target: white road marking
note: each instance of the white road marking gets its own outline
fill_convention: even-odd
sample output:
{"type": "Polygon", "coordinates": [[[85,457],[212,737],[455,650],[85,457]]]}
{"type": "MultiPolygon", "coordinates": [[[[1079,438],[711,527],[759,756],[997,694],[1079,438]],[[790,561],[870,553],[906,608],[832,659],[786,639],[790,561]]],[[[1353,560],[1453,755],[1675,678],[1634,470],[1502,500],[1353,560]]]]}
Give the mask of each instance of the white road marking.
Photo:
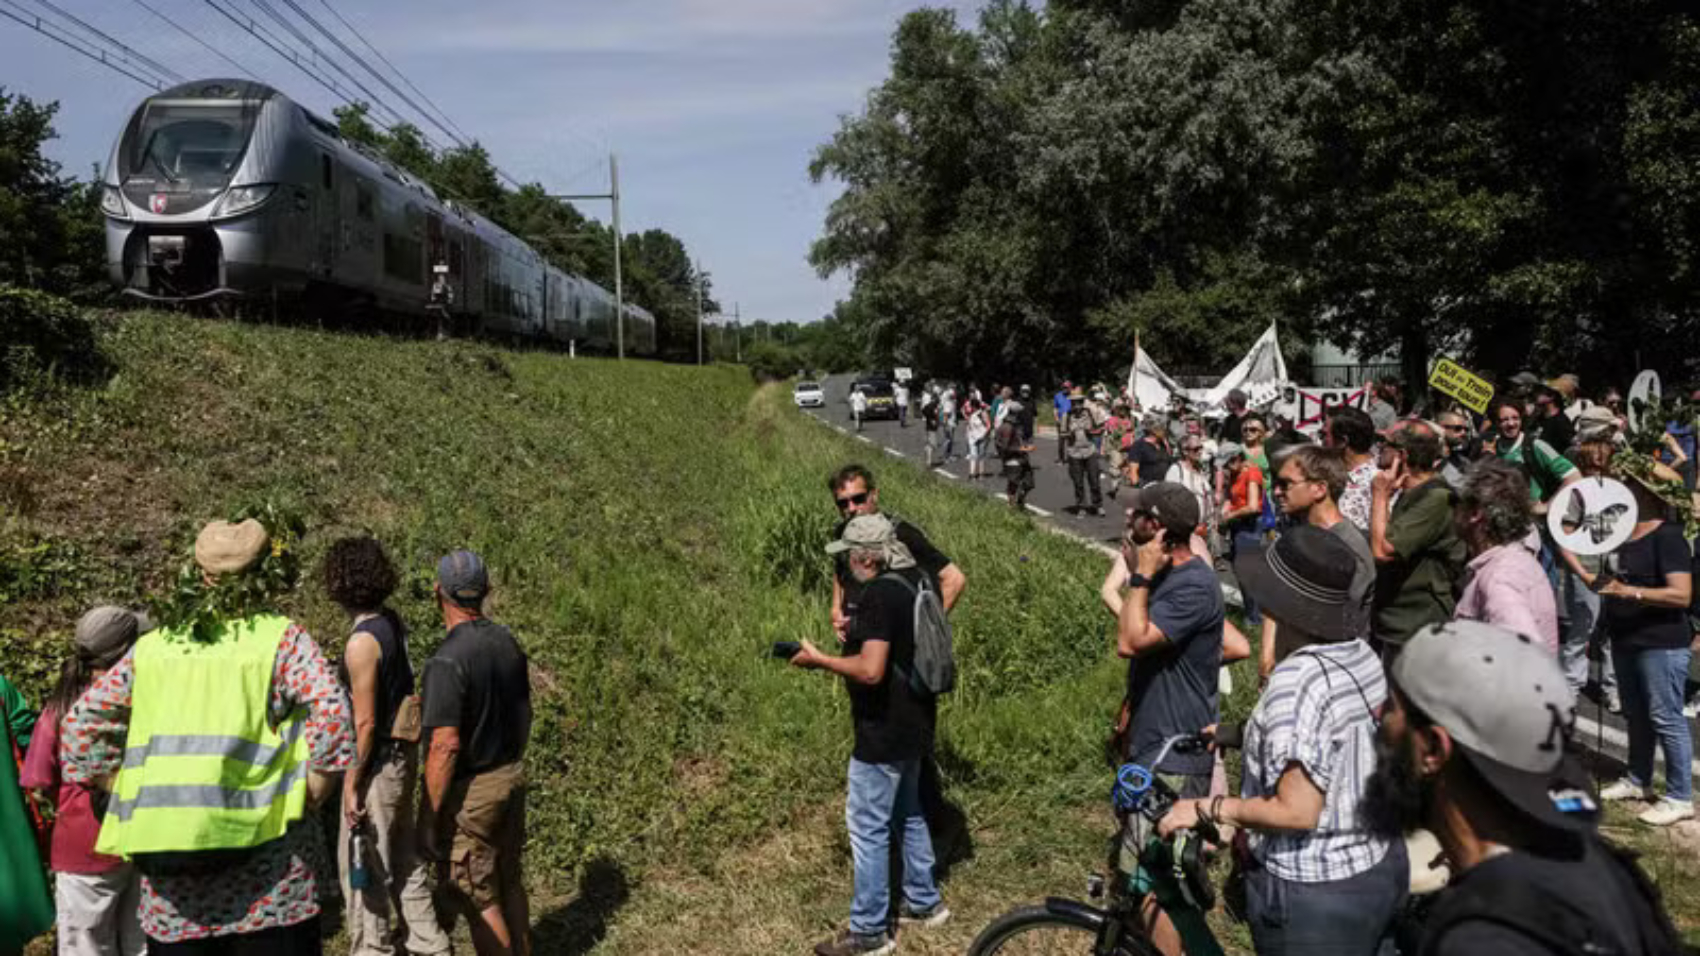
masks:
{"type": "Polygon", "coordinates": [[[942,476],[954,480],[959,480],[960,477],[947,471],[942,468],[934,468],[933,471],[942,476]]]}
{"type": "Polygon", "coordinates": [[[1043,517],[1051,517],[1053,516],[1052,512],[1039,508],[1030,504],[1026,504],[1025,507],[1029,511],[1043,517]]]}
{"type": "MultiPolygon", "coordinates": [[[[1585,745],[1592,745],[1600,740],[1611,745],[1619,751],[1626,753],[1629,745],[1628,737],[1625,733],[1610,726],[1605,726],[1579,714],[1575,722],[1575,740],[1585,745]]],[[[1655,748],[1655,763],[1663,764],[1662,748],[1655,748]]],[[[1690,763],[1694,774],[1700,774],[1700,760],[1695,760],[1690,763]]]]}
{"type": "Polygon", "coordinates": [[[854,436],[856,439],[865,443],[873,444],[874,443],[872,439],[865,436],[865,435],[858,434],[854,436]]]}
{"type": "Polygon", "coordinates": [[[897,457],[907,457],[904,453],[889,446],[883,446],[883,450],[887,453],[897,457]]]}

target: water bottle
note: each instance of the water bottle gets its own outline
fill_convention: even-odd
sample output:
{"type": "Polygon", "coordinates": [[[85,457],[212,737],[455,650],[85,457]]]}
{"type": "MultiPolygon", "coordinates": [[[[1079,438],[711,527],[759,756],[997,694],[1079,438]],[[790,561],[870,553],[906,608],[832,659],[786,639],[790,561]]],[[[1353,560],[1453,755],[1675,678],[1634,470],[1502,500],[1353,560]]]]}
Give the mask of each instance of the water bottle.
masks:
{"type": "Polygon", "coordinates": [[[349,838],[349,871],[348,875],[350,888],[355,891],[363,891],[370,887],[371,877],[367,862],[369,847],[369,842],[362,829],[351,831],[349,838]]]}

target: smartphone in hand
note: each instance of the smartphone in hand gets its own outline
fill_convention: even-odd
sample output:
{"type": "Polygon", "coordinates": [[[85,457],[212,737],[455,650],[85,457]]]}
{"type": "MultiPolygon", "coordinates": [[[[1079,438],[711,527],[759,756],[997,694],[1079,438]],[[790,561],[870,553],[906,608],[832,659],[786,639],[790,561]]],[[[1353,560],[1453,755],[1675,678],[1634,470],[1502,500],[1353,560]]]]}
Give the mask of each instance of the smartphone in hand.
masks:
{"type": "Polygon", "coordinates": [[[801,650],[801,643],[796,641],[779,641],[772,644],[771,655],[774,659],[789,660],[796,656],[801,650]]]}

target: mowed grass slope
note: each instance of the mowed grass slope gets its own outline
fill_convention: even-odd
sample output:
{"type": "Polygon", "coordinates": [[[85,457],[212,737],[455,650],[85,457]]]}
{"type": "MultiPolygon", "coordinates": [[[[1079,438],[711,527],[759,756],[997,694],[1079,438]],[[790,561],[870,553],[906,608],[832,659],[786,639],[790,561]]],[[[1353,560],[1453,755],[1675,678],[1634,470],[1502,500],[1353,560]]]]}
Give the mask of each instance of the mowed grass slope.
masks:
{"type": "MultiPolygon", "coordinates": [[[[694,925],[711,932],[694,949],[732,953],[802,944],[844,916],[849,878],[840,809],[849,736],[847,699],[837,682],[769,660],[771,641],[807,637],[827,644],[828,564],[820,551],[834,519],[823,481],[829,470],[867,451],[798,416],[783,389],[755,390],[743,370],[573,359],[557,354],[133,314],[99,322],[112,377],[91,387],[42,382],[8,397],[0,422],[0,669],[40,699],[79,611],[100,600],[139,602],[180,566],[199,523],[251,502],[274,501],[306,518],[305,567],[311,571],[334,536],[364,529],[379,535],[408,574],[396,603],[412,626],[416,660],[441,639],[427,596],[434,557],[461,545],[481,551],[496,574],[495,617],[512,626],[534,660],[536,693],[529,856],[542,948],[641,953],[684,942],[671,933],[694,925]],[[827,849],[800,874],[773,859],[792,839],[827,849]],[[739,911],[733,900],[762,901],[756,912],[739,911]]],[[[957,614],[962,689],[945,705],[942,757],[952,797],[967,813],[976,858],[955,867],[961,881],[999,844],[996,881],[1061,864],[1073,883],[1097,859],[1103,822],[1076,809],[1101,803],[1108,779],[1098,766],[1101,726],[1116,699],[1120,674],[1106,649],[1108,616],[1094,604],[1101,558],[917,471],[877,461],[886,506],[923,526],[968,572],[971,583],[957,614]]],[[[346,625],[309,574],[284,607],[336,654],[346,625]]]]}

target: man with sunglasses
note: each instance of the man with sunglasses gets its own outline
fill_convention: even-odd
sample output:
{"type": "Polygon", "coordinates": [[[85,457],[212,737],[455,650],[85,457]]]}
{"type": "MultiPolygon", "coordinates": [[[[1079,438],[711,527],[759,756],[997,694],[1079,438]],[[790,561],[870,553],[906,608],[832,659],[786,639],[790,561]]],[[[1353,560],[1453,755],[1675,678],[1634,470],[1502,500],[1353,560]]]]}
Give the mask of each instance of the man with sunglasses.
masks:
{"type": "MultiPolygon", "coordinates": [[[[1369,637],[1370,606],[1376,575],[1374,559],[1368,540],[1339,510],[1337,502],[1346,485],[1347,473],[1343,451],[1311,444],[1293,448],[1280,460],[1272,492],[1281,511],[1296,521],[1331,532],[1351,549],[1355,562],[1348,596],[1360,612],[1361,637],[1369,637]]],[[[1265,638],[1261,646],[1260,674],[1267,676],[1276,665],[1273,619],[1266,617],[1265,638]]]]}
{"type": "MultiPolygon", "coordinates": [[[[951,610],[966,584],[966,577],[957,565],[933,545],[922,531],[906,521],[893,517],[898,542],[906,548],[921,571],[927,575],[947,613],[951,610]]],[[[871,471],[858,464],[849,464],[832,474],[827,483],[833,496],[841,519],[834,529],[834,540],[842,537],[845,526],[856,516],[880,514],[878,491],[871,471]]],[[[841,553],[835,559],[832,605],[832,622],[835,633],[843,640],[854,618],[863,587],[851,572],[847,561],[841,553]]]]}
{"type": "Polygon", "coordinates": [[[1448,484],[1456,490],[1461,488],[1465,474],[1481,453],[1480,441],[1472,432],[1468,418],[1461,412],[1449,409],[1438,416],[1437,423],[1440,427],[1445,448],[1441,471],[1448,484]]]}

